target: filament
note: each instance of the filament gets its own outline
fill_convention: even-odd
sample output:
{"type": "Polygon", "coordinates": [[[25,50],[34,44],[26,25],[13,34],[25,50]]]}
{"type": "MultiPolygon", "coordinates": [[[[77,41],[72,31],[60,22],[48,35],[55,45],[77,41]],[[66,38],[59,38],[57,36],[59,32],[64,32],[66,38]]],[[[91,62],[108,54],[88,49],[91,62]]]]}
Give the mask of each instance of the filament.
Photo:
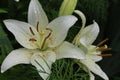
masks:
{"type": "Polygon", "coordinates": [[[100,51],[102,52],[105,51],[108,51],[112,49],[113,48],[99,48],[95,50],[100,51]]]}
{"type": "Polygon", "coordinates": [[[97,45],[98,48],[100,46],[109,40],[107,37],[106,39],[105,39],[98,44],[97,45]]]}
{"type": "Polygon", "coordinates": [[[48,28],[45,29],[51,31],[49,33],[45,38],[41,47],[41,49],[43,49],[46,41],[50,36],[52,34],[52,30],[48,28]]]}

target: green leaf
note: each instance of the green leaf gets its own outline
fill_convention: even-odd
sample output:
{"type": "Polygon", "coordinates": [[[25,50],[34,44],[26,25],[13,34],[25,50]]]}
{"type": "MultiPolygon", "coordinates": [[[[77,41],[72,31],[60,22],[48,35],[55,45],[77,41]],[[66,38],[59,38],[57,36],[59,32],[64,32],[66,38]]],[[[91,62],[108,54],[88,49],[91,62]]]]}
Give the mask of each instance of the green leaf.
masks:
{"type": "Polygon", "coordinates": [[[4,9],[0,8],[0,13],[8,13],[8,11],[4,9]]]}

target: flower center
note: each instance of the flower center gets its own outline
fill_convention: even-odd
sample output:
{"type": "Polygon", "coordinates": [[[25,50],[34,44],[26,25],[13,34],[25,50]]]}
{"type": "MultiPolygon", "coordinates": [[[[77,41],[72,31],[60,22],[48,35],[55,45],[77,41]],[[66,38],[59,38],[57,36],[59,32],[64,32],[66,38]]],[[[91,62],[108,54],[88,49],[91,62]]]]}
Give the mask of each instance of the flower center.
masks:
{"type": "Polygon", "coordinates": [[[52,33],[52,30],[49,28],[47,28],[43,30],[39,30],[38,26],[39,24],[39,22],[37,22],[36,29],[38,33],[39,37],[40,38],[35,37],[35,33],[30,26],[29,29],[34,38],[30,38],[29,41],[33,43],[31,44],[34,44],[38,46],[40,50],[43,50],[47,48],[48,41],[47,43],[47,41],[50,37],[52,33]]]}
{"type": "MultiPolygon", "coordinates": [[[[44,37],[43,38],[42,44],[41,45],[41,49],[44,49],[44,47],[47,42],[47,41],[50,37],[52,33],[52,30],[48,28],[46,28],[47,35],[44,37]],[[47,33],[47,31],[48,31],[48,32],[47,33]]],[[[40,35],[44,36],[42,35],[46,35],[45,34],[44,30],[43,33],[41,30],[40,35]]]]}

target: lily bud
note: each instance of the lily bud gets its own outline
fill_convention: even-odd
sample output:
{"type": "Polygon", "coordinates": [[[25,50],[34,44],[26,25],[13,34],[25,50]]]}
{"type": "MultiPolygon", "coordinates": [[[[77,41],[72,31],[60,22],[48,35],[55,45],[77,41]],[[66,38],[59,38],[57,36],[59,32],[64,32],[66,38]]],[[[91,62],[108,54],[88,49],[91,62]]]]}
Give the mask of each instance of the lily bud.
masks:
{"type": "Polygon", "coordinates": [[[19,2],[21,0],[16,0],[14,1],[19,2]]]}
{"type": "Polygon", "coordinates": [[[59,16],[69,15],[72,14],[76,6],[77,2],[77,0],[64,0],[62,3],[62,4],[59,11],[59,16]]]}

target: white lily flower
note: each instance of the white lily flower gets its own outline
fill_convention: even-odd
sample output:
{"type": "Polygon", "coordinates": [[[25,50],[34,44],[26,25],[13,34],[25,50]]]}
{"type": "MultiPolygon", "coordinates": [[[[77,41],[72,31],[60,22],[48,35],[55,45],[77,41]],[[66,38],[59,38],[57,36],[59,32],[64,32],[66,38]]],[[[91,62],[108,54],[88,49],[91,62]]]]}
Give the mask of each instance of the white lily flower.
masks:
{"type": "MultiPolygon", "coordinates": [[[[46,80],[51,72],[51,66],[53,62],[55,62],[57,53],[54,51],[56,47],[60,45],[62,43],[66,36],[69,29],[77,20],[77,18],[76,17],[71,15],[59,17],[52,21],[53,22],[48,23],[48,19],[45,13],[42,8],[41,4],[37,1],[39,0],[31,0],[30,4],[29,5],[28,22],[30,23],[21,22],[23,21],[11,20],[4,20],[5,26],[6,24],[7,29],[13,33],[17,41],[25,48],[21,48],[16,50],[14,50],[6,57],[1,66],[1,71],[2,73],[9,69],[10,68],[18,64],[30,64],[34,65],[37,69],[41,77],[45,80],[46,80]]],[[[80,51],[79,49],[77,53],[77,50],[75,54],[71,53],[63,53],[59,52],[60,58],[73,58],[82,59],[84,58],[82,54],[80,55],[78,55],[80,51]]],[[[63,49],[60,47],[64,52],[67,52],[69,48],[70,47],[70,48],[74,45],[70,45],[71,44],[65,42],[65,44],[62,44],[65,49],[63,49]],[[70,46],[68,46],[69,44],[70,46]]],[[[75,51],[74,48],[73,50],[75,51]]],[[[57,59],[59,59],[58,57],[57,59]]]]}
{"type": "MultiPolygon", "coordinates": [[[[104,79],[107,80],[109,80],[107,76],[102,70],[95,62],[102,60],[102,59],[101,55],[102,56],[101,52],[105,50],[109,50],[111,49],[106,47],[108,46],[101,47],[92,45],[92,44],[95,40],[97,37],[99,33],[99,27],[98,25],[94,20],[93,24],[89,25],[90,26],[85,27],[86,19],[82,12],[81,12],[77,10],[75,10],[75,14],[76,13],[81,17],[83,25],[82,23],[82,27],[80,31],[76,37],[75,38],[73,42],[73,44],[77,45],[78,47],[83,49],[86,55],[86,59],[82,60],[80,60],[81,63],[85,65],[88,69],[89,71],[88,71],[90,75],[90,80],[94,80],[94,77],[90,71],[92,71],[94,74],[98,75],[104,79]]],[[[107,54],[108,56],[110,55],[108,54],[107,54]]],[[[103,55],[104,57],[104,54],[103,55]]]]}

